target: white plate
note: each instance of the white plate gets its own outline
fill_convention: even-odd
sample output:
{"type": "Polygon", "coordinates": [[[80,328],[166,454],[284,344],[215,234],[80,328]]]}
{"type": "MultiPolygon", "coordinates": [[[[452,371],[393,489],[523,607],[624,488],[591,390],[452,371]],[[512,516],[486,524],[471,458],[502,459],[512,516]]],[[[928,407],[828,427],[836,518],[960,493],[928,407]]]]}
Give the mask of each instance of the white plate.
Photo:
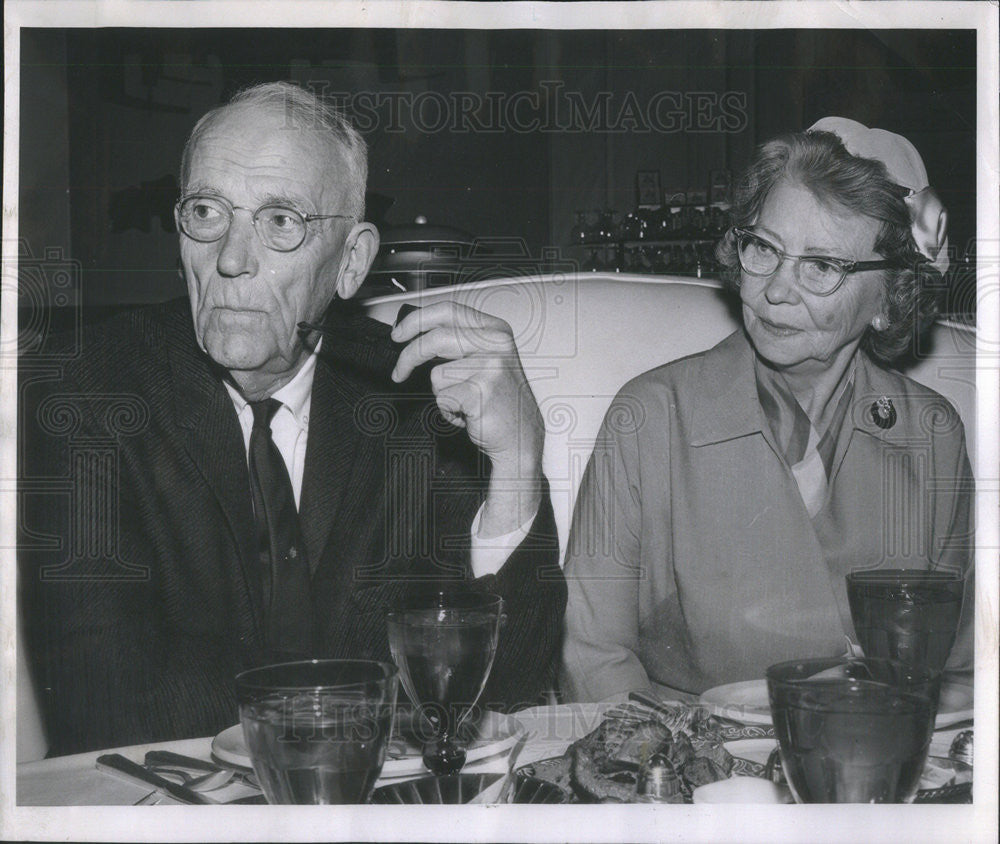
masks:
{"type": "MultiPolygon", "coordinates": [[[[524,728],[519,721],[510,716],[487,710],[476,726],[474,738],[466,747],[468,763],[504,752],[514,745],[524,728]]],[[[241,724],[237,724],[219,733],[212,741],[212,753],[222,762],[244,768],[252,767],[241,724]]],[[[386,758],[381,774],[381,779],[385,779],[426,774],[419,749],[408,744],[406,757],[398,758],[386,758]]]]}
{"type": "Polygon", "coordinates": [[[699,703],[705,705],[713,715],[745,724],[771,725],[771,717],[766,684],[765,680],[753,680],[722,685],[703,692],[699,698],[699,703]]]}
{"type": "Polygon", "coordinates": [[[776,739],[742,739],[726,742],[722,745],[732,756],[747,760],[765,766],[771,753],[777,745],[776,739]]]}
{"type": "Polygon", "coordinates": [[[973,689],[967,685],[952,683],[946,683],[942,686],[937,716],[935,722],[935,729],[940,729],[966,721],[971,721],[974,715],[973,700],[973,689]]]}
{"type": "MultiPolygon", "coordinates": [[[[699,702],[705,705],[713,715],[745,724],[771,725],[771,720],[766,681],[761,679],[728,684],[707,690],[699,697],[699,702]]],[[[939,729],[973,719],[973,694],[971,688],[962,684],[946,683],[942,687],[935,727],[939,729]]]]}

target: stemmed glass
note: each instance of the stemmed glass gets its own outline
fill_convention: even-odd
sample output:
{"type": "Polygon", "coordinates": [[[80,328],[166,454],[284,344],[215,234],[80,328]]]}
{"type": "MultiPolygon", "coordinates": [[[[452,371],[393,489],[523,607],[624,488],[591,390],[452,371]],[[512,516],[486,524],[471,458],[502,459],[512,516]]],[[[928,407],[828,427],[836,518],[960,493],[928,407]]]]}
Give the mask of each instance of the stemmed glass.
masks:
{"type": "Polygon", "coordinates": [[[425,745],[422,757],[426,767],[434,774],[458,773],[465,763],[466,751],[456,740],[456,734],[483,691],[494,661],[502,613],[502,598],[492,594],[461,592],[439,592],[429,595],[415,597],[387,615],[389,645],[407,695],[431,725],[434,735],[425,745]]]}
{"type": "Polygon", "coordinates": [[[866,656],[896,659],[912,665],[925,665],[943,671],[957,634],[964,594],[964,577],[957,569],[870,569],[853,571],[846,576],[847,593],[856,634],[866,656]]]}

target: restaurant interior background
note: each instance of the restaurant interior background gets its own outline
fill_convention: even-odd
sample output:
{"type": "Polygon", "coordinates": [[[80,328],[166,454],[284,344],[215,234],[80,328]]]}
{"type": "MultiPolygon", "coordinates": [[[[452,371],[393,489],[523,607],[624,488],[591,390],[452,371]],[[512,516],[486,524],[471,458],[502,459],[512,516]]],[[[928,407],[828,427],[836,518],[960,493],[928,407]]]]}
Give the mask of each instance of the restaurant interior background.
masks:
{"type": "MultiPolygon", "coordinates": [[[[390,237],[422,215],[431,226],[463,230],[488,259],[459,279],[567,266],[637,272],[712,275],[710,240],[725,220],[710,209],[724,203],[728,182],[743,167],[756,144],[782,131],[802,129],[824,115],[839,115],[901,133],[915,143],[949,212],[954,269],[948,308],[953,315],[975,319],[976,32],[907,30],[454,31],[393,29],[34,29],[21,31],[19,287],[22,333],[66,318],[100,315],[121,305],[159,301],[183,294],[172,213],[181,148],[196,119],[240,88],[260,81],[288,79],[328,94],[342,94],[370,145],[369,214],[390,237]]],[[[373,276],[370,293],[392,291],[383,280],[373,276]]]]}

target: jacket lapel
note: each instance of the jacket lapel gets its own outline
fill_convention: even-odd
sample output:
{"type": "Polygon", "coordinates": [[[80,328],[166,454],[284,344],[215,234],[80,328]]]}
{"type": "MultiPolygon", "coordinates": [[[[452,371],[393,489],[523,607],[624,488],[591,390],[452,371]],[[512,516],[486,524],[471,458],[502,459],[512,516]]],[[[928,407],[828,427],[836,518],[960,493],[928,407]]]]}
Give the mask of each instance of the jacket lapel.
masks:
{"type": "Polygon", "coordinates": [[[886,443],[906,443],[921,432],[920,420],[907,413],[907,394],[900,391],[900,383],[898,379],[872,362],[863,352],[859,352],[859,360],[856,382],[855,397],[851,420],[855,431],[862,431],[886,443]],[[887,398],[892,402],[897,414],[896,419],[890,427],[883,429],[876,424],[872,412],[872,407],[879,398],[887,398]]]}
{"type": "MultiPolygon", "coordinates": [[[[361,436],[355,413],[356,406],[362,395],[358,389],[335,372],[321,355],[317,361],[312,392],[308,441],[301,499],[300,517],[311,568],[315,574],[346,500],[369,496],[368,484],[356,477],[358,465],[373,467],[377,464],[367,452],[379,438],[361,436]]],[[[346,532],[353,536],[359,531],[357,525],[349,526],[346,532]]]]}
{"type": "MultiPolygon", "coordinates": [[[[744,436],[760,433],[780,462],[785,463],[761,408],[757,389],[752,347],[741,330],[722,341],[718,348],[722,356],[720,362],[699,390],[693,414],[692,446],[707,446],[744,436]]],[[[837,607],[837,613],[824,618],[816,616],[816,629],[836,628],[839,614],[841,625],[850,624],[849,612],[845,622],[837,584],[832,575],[825,555],[792,474],[786,470],[784,487],[771,506],[783,507],[798,514],[798,527],[793,541],[795,570],[788,577],[802,577],[813,591],[826,588],[831,590],[829,602],[820,602],[822,606],[837,607]]]]}
{"type": "Polygon", "coordinates": [[[174,321],[168,328],[170,336],[168,344],[176,424],[181,442],[215,496],[224,515],[238,556],[258,632],[262,619],[262,577],[255,547],[256,531],[249,492],[249,480],[240,427],[232,403],[218,375],[213,372],[207,359],[199,350],[191,328],[189,312],[186,319],[174,321]]]}
{"type": "Polygon", "coordinates": [[[778,453],[769,426],[765,423],[760,409],[753,364],[753,351],[743,332],[738,330],[717,345],[719,365],[711,369],[704,381],[695,392],[696,397],[692,417],[692,446],[697,447],[721,442],[757,433],[762,433],[770,446],[778,453]]]}

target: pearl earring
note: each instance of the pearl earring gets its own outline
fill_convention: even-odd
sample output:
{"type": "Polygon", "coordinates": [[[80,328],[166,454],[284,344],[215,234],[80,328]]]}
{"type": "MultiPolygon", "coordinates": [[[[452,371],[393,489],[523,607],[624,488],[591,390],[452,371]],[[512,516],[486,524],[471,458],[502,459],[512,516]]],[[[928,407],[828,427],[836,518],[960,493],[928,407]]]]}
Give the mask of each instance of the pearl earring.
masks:
{"type": "Polygon", "coordinates": [[[890,326],[887,320],[882,314],[876,314],[871,321],[872,328],[877,332],[881,332],[887,329],[890,326]]]}

